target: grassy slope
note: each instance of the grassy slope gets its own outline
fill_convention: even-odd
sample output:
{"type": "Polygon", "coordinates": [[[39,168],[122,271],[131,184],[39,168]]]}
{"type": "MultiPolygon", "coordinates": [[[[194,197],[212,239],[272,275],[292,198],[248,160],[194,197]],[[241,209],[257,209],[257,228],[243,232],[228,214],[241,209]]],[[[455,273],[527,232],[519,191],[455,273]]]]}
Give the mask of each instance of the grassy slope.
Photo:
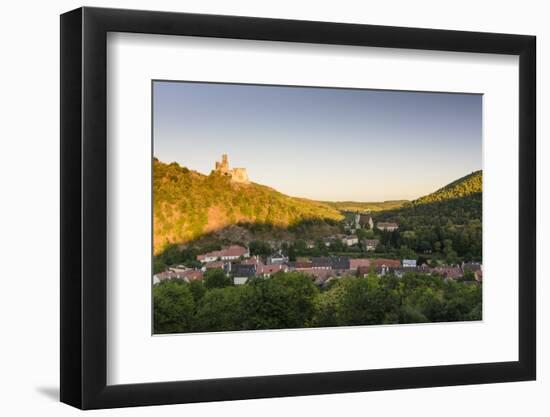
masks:
{"type": "Polygon", "coordinates": [[[155,159],[153,172],[154,178],[154,249],[157,254],[167,243],[183,243],[200,237],[206,233],[213,232],[240,223],[268,224],[279,227],[287,227],[311,220],[339,220],[343,217],[338,210],[323,203],[287,196],[268,187],[253,183],[247,184],[231,183],[228,178],[215,174],[206,176],[175,164],[165,164],[155,159]]]}

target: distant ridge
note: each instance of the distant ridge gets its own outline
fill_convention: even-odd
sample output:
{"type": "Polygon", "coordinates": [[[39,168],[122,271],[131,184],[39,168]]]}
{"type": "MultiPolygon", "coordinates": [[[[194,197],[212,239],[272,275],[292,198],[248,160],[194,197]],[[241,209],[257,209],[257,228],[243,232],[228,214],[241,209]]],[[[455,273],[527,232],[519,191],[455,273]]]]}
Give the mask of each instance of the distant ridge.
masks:
{"type": "Polygon", "coordinates": [[[339,201],[335,202],[325,201],[321,201],[319,202],[343,211],[377,211],[388,210],[398,208],[410,201],[406,200],[387,200],[389,201],[375,202],[368,202],[346,201],[339,201]]]}

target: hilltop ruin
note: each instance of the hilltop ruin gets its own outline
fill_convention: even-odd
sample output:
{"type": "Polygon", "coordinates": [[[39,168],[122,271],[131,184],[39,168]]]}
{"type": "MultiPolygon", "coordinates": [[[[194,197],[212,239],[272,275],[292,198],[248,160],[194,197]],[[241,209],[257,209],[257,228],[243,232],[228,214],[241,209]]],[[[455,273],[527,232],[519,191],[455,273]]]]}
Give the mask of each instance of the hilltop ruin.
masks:
{"type": "Polygon", "coordinates": [[[229,165],[228,158],[227,154],[223,154],[221,160],[215,162],[215,172],[221,173],[222,175],[230,177],[232,182],[241,183],[249,183],[249,181],[246,168],[230,168],[229,165]]]}

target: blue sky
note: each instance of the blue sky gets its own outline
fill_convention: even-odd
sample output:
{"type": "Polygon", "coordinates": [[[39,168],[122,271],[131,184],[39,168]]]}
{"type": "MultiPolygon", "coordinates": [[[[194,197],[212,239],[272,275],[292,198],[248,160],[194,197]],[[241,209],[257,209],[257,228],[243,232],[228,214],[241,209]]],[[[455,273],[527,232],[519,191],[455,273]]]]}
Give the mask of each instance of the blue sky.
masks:
{"type": "Polygon", "coordinates": [[[482,95],[468,94],[427,93],[379,90],[321,88],[155,81],[153,87],[153,127],[154,155],[164,162],[174,162],[205,174],[210,173],[222,153],[228,153],[231,167],[246,167],[251,181],[269,186],[289,195],[324,200],[380,201],[394,199],[414,199],[482,167],[482,95]]]}

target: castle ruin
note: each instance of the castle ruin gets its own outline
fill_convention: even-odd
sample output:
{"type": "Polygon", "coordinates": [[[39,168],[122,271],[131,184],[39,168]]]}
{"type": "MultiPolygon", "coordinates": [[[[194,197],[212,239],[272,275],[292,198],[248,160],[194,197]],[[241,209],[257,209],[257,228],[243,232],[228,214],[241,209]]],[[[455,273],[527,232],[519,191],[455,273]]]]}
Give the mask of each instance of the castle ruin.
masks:
{"type": "Polygon", "coordinates": [[[239,183],[247,183],[249,182],[246,168],[234,168],[230,169],[229,166],[228,158],[227,154],[223,154],[221,161],[215,161],[215,172],[218,172],[225,176],[231,177],[231,181],[239,183]]]}

